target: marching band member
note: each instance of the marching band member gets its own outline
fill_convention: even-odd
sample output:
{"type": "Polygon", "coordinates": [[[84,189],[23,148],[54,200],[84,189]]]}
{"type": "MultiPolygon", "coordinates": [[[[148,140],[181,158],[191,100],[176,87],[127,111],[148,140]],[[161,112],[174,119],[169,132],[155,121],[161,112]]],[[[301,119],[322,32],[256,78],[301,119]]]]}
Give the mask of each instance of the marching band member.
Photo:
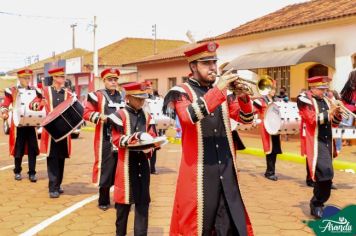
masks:
{"type": "Polygon", "coordinates": [[[151,138],[156,136],[156,134],[154,122],[149,115],[142,110],[145,99],[148,98],[146,83],[138,83],[134,82],[122,86],[126,92],[126,98],[127,104],[125,108],[115,113],[115,120],[110,115],[109,119],[113,121],[118,120],[122,123],[118,126],[114,124],[112,129],[113,135],[113,143],[117,146],[119,151],[118,158],[118,162],[115,177],[114,198],[117,215],[116,222],[116,235],[121,236],[126,235],[128,217],[132,203],[135,205],[134,235],[147,235],[148,223],[148,212],[150,200],[150,194],[149,190],[150,180],[150,171],[148,158],[151,157],[153,150],[148,150],[147,154],[142,151],[131,151],[127,148],[128,144],[134,143],[147,138],[151,138]]]}
{"type": "MultiPolygon", "coordinates": [[[[22,178],[21,174],[22,168],[22,160],[24,155],[28,154],[28,162],[29,170],[28,173],[30,182],[36,182],[37,180],[35,168],[36,168],[36,158],[39,153],[37,138],[36,127],[30,126],[19,127],[15,127],[13,119],[13,115],[12,117],[9,139],[9,150],[10,156],[14,157],[15,169],[14,167],[15,180],[21,180],[22,178]]],[[[7,120],[9,117],[9,106],[17,103],[22,101],[16,101],[18,93],[22,90],[31,90],[36,89],[29,86],[29,83],[32,77],[32,70],[28,69],[24,69],[17,72],[18,79],[20,84],[16,88],[16,86],[9,88],[5,88],[5,98],[3,102],[0,106],[0,111],[1,111],[3,120],[7,120]]]]}
{"type": "Polygon", "coordinates": [[[169,106],[173,107],[179,118],[182,129],[182,156],[178,178],[171,222],[170,235],[210,235],[214,234],[221,235],[253,235],[251,224],[242,199],[238,184],[235,148],[233,141],[229,117],[243,123],[252,123],[253,119],[252,104],[248,95],[244,94],[237,95],[234,99],[227,99],[227,87],[235,81],[238,77],[229,71],[222,75],[215,86],[212,84],[216,81],[217,67],[216,51],[218,44],[213,42],[205,43],[185,52],[192,74],[186,83],[173,87],[165,97],[164,110],[169,106]]]}
{"type": "MultiPolygon", "coordinates": [[[[58,198],[63,193],[63,189],[61,187],[64,172],[65,158],[69,158],[71,151],[71,139],[70,135],[66,138],[60,141],[56,142],[53,139],[45,129],[43,129],[41,136],[40,152],[47,156],[47,170],[49,181],[49,198],[58,198]]],[[[37,98],[35,98],[33,102],[30,103],[30,109],[35,110],[41,110],[44,106],[47,114],[51,113],[55,107],[64,101],[71,98],[73,96],[71,92],[64,88],[65,84],[65,75],[63,66],[58,68],[55,68],[48,71],[49,75],[53,77],[53,82],[52,86],[47,86],[43,88],[42,92],[37,94],[37,98]]]]}
{"type": "MultiPolygon", "coordinates": [[[[355,114],[356,114],[356,69],[350,72],[348,80],[344,86],[344,87],[341,92],[341,98],[346,108],[355,114]]],[[[351,116],[348,124],[351,126],[353,125],[353,117],[351,116]]]]}
{"type": "Polygon", "coordinates": [[[253,101],[253,104],[259,116],[262,121],[261,126],[261,135],[263,144],[263,148],[266,156],[266,165],[267,165],[265,173],[265,177],[270,180],[277,181],[278,177],[275,174],[275,166],[277,155],[282,153],[280,136],[279,134],[275,135],[270,135],[266,130],[264,122],[264,116],[268,105],[279,100],[275,96],[276,91],[275,89],[276,81],[270,77],[266,75],[267,79],[272,81],[274,87],[270,90],[268,95],[258,98],[253,101]]]}
{"type": "Polygon", "coordinates": [[[112,144],[111,125],[105,121],[107,121],[107,115],[114,113],[120,108],[121,98],[120,93],[116,90],[118,83],[120,72],[118,69],[109,68],[102,71],[101,76],[105,86],[105,89],[94,92],[88,94],[87,102],[85,108],[83,118],[96,124],[94,140],[94,149],[95,159],[93,169],[92,182],[99,186],[99,192],[98,207],[104,211],[108,209],[110,205],[110,187],[114,184],[114,180],[117,161],[117,150],[112,144]]]}
{"type": "Polygon", "coordinates": [[[321,218],[323,214],[323,207],[325,202],[329,199],[332,185],[332,180],[334,175],[332,163],[333,154],[332,127],[338,126],[342,118],[339,107],[334,107],[330,104],[328,99],[323,96],[329,87],[330,78],[326,76],[316,76],[308,79],[308,82],[310,90],[300,94],[297,99],[297,103],[302,120],[301,121],[301,154],[307,157],[307,162],[309,169],[311,178],[314,182],[313,198],[310,201],[311,214],[317,218],[321,218]]]}

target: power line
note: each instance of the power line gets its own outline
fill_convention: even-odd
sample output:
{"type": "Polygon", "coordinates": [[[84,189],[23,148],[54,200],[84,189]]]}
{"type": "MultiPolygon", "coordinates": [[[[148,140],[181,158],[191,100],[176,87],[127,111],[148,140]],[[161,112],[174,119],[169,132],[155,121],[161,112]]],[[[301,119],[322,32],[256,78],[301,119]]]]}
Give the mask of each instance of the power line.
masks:
{"type": "Polygon", "coordinates": [[[56,20],[87,20],[85,21],[90,20],[89,18],[75,17],[58,17],[50,16],[32,15],[28,15],[17,13],[10,12],[6,12],[0,11],[0,14],[12,16],[24,17],[33,18],[49,19],[56,20]]]}

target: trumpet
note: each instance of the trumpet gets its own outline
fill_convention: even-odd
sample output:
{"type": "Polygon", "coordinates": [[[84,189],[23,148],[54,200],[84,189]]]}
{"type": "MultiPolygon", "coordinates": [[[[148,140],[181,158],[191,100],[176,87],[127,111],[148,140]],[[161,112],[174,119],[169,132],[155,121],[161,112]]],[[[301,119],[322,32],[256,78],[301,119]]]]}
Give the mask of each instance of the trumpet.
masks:
{"type": "MultiPolygon", "coordinates": [[[[259,78],[257,82],[252,81],[251,79],[247,79],[242,77],[237,74],[235,74],[238,78],[238,79],[231,83],[228,89],[234,93],[235,94],[247,94],[253,97],[254,93],[252,86],[255,86],[257,92],[260,96],[264,96],[269,94],[269,93],[273,88],[273,83],[269,76],[264,75],[259,78]]],[[[210,73],[214,76],[217,77],[221,77],[221,75],[217,75],[213,73],[210,73]]]]}
{"type": "Polygon", "coordinates": [[[346,107],[343,105],[342,101],[338,100],[333,100],[329,98],[326,96],[324,96],[329,102],[333,108],[334,107],[335,107],[340,109],[342,118],[345,119],[349,119],[351,115],[352,116],[356,119],[356,115],[346,107]]]}

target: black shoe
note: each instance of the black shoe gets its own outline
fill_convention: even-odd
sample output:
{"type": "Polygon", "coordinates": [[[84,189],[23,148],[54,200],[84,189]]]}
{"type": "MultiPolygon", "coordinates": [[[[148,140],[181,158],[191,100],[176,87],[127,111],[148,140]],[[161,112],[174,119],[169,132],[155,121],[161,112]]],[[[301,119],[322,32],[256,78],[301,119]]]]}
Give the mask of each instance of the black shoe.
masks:
{"type": "Polygon", "coordinates": [[[265,175],[265,179],[266,178],[273,181],[277,181],[278,179],[279,178],[275,175],[265,175]]]}
{"type": "Polygon", "coordinates": [[[60,193],[58,194],[63,194],[64,192],[63,188],[60,187],[58,191],[60,193]]]}
{"type": "Polygon", "coordinates": [[[315,184],[316,183],[311,180],[306,180],[306,185],[310,187],[314,187],[315,184]]]}
{"type": "Polygon", "coordinates": [[[110,206],[111,205],[98,205],[98,208],[104,211],[108,210],[110,206]]]}
{"type": "Polygon", "coordinates": [[[323,208],[321,207],[317,207],[311,206],[311,215],[315,217],[317,219],[321,219],[323,214],[323,208]]]}
{"type": "Polygon", "coordinates": [[[156,175],[160,174],[156,171],[154,171],[152,172],[150,173],[156,175]]]}
{"type": "Polygon", "coordinates": [[[14,179],[18,181],[22,180],[22,178],[21,173],[17,173],[16,175],[15,173],[14,179]]]}
{"type": "Polygon", "coordinates": [[[331,189],[336,190],[337,190],[337,188],[333,183],[331,186],[331,189]]]}
{"type": "Polygon", "coordinates": [[[60,195],[58,191],[53,191],[55,192],[49,192],[49,197],[52,198],[59,198],[60,195]]]}
{"type": "Polygon", "coordinates": [[[37,182],[37,178],[35,174],[31,174],[30,176],[29,174],[29,180],[32,182],[37,182]]]}

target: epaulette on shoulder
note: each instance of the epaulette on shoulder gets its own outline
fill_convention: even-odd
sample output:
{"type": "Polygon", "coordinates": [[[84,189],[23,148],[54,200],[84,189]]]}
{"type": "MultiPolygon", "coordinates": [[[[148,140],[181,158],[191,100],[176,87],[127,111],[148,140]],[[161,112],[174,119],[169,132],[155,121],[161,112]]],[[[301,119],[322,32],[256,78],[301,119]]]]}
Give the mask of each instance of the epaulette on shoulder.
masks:
{"type": "Polygon", "coordinates": [[[300,94],[297,98],[297,99],[303,103],[310,104],[308,105],[313,105],[311,100],[308,98],[307,94],[303,92],[303,93],[300,94]]]}
{"type": "Polygon", "coordinates": [[[88,95],[88,101],[89,99],[95,102],[98,102],[98,98],[96,94],[94,92],[90,92],[88,95]]]}
{"type": "Polygon", "coordinates": [[[8,95],[12,95],[12,89],[11,88],[6,88],[4,91],[6,96],[6,93],[8,95]]]}

